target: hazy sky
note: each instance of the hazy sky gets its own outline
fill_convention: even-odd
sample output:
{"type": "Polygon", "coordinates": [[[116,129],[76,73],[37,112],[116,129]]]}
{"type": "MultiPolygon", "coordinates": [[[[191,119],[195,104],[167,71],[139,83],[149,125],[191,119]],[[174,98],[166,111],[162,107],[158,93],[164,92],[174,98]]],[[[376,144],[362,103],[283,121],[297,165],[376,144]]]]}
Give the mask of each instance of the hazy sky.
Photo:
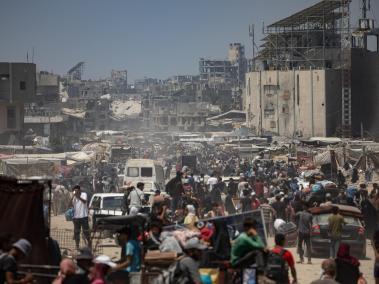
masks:
{"type": "MultiPolygon", "coordinates": [[[[26,61],[26,55],[29,50],[29,60],[34,46],[34,60],[39,70],[52,71],[59,74],[65,74],[69,68],[79,61],[86,61],[85,78],[95,79],[108,76],[111,69],[127,69],[129,80],[145,77],[165,78],[177,74],[198,74],[198,61],[199,57],[226,58],[228,45],[232,42],[241,42],[245,44],[247,56],[252,57],[252,46],[248,34],[248,24],[255,24],[257,39],[261,38],[262,21],[268,24],[318,2],[317,0],[133,0],[0,0],[0,61],[26,61]]],[[[379,2],[374,0],[372,8],[377,19],[379,18],[379,2]]],[[[353,0],[352,10],[355,14],[359,14],[359,0],[353,0]]]]}

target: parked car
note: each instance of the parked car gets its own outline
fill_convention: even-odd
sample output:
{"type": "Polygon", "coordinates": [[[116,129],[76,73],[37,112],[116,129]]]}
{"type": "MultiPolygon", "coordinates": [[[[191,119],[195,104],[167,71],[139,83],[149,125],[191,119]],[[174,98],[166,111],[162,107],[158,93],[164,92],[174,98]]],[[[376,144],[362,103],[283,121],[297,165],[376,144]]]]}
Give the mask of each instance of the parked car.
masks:
{"type": "Polygon", "coordinates": [[[344,218],[347,224],[343,227],[342,236],[342,242],[350,245],[351,254],[362,259],[366,257],[366,245],[365,230],[362,221],[362,212],[357,208],[352,206],[340,205],[335,205],[331,206],[324,206],[311,208],[310,211],[313,216],[313,222],[311,238],[312,255],[319,255],[317,254],[329,255],[330,239],[328,235],[328,219],[331,215],[333,206],[339,207],[340,213],[344,218]]]}
{"type": "Polygon", "coordinates": [[[97,193],[92,196],[89,205],[89,215],[90,223],[95,224],[97,218],[101,217],[114,216],[118,216],[123,215],[122,208],[123,196],[125,195],[122,193],[97,193]]]}

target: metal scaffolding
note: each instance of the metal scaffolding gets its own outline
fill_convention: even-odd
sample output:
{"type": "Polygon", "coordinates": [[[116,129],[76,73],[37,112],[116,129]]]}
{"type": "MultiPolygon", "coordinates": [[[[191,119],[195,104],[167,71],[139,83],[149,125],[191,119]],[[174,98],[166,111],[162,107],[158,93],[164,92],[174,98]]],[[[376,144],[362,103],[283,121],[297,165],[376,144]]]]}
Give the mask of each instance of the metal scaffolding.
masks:
{"type": "Polygon", "coordinates": [[[349,20],[348,8],[351,0],[324,0],[316,4],[290,16],[280,20],[268,26],[263,26],[263,32],[265,36],[258,57],[268,68],[273,69],[310,68],[341,68],[341,49],[344,36],[350,32],[350,25],[345,25],[349,20]]]}

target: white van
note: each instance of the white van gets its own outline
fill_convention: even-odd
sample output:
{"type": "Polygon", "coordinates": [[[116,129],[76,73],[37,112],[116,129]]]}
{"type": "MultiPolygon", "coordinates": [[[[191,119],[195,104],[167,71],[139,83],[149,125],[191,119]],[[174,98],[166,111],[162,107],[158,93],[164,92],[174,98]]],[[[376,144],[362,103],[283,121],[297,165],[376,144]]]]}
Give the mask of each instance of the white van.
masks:
{"type": "Polygon", "coordinates": [[[129,185],[133,185],[135,186],[138,182],[142,182],[146,184],[151,184],[150,189],[149,186],[145,186],[145,191],[152,191],[155,187],[159,187],[161,189],[165,187],[164,171],[161,163],[155,160],[145,159],[130,159],[126,161],[123,184],[124,188],[129,185]]]}

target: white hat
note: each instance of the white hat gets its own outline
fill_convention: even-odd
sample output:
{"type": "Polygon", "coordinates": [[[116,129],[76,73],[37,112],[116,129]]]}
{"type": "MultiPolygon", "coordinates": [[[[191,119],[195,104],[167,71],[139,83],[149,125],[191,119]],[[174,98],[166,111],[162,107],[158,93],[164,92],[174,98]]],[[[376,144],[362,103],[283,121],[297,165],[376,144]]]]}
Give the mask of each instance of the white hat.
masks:
{"type": "Polygon", "coordinates": [[[111,260],[109,256],[105,255],[100,255],[96,257],[93,262],[96,263],[104,264],[112,268],[116,267],[116,263],[115,263],[111,260]]]}
{"type": "Polygon", "coordinates": [[[32,247],[29,241],[25,239],[20,239],[16,242],[12,244],[13,247],[18,249],[19,250],[26,256],[28,256],[30,254],[32,247]]]}

